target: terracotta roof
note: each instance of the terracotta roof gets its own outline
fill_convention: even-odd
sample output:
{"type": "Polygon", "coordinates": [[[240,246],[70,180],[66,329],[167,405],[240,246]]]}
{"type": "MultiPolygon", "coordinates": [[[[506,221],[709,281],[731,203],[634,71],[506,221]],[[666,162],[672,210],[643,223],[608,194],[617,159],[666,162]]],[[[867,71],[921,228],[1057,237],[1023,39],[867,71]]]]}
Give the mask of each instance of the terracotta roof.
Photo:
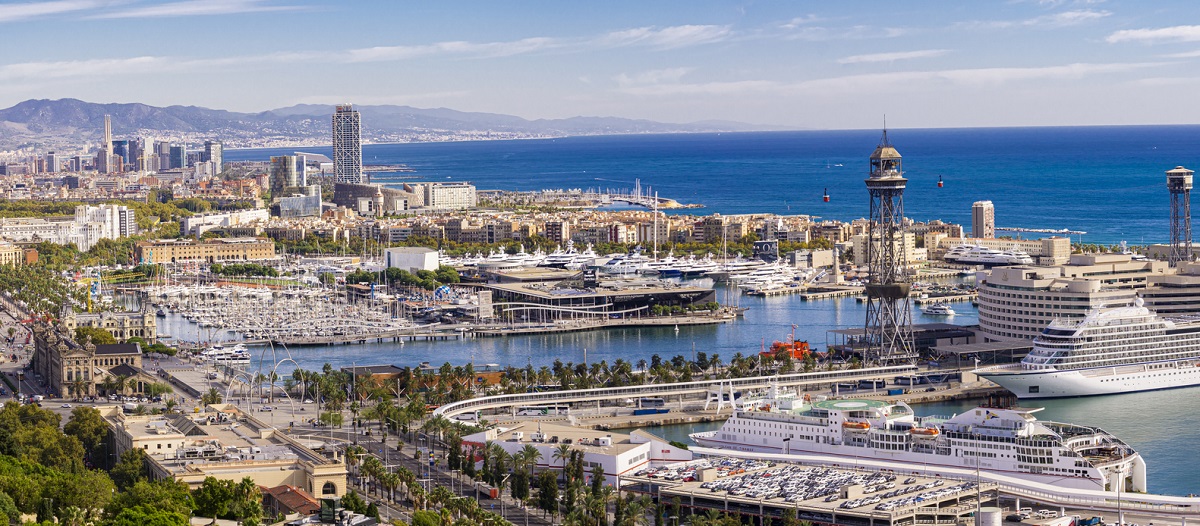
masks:
{"type": "Polygon", "coordinates": [[[263,488],[263,492],[270,495],[280,506],[287,508],[290,512],[312,513],[314,509],[319,510],[320,506],[319,502],[312,496],[302,489],[291,485],[282,485],[270,488],[263,488]]]}

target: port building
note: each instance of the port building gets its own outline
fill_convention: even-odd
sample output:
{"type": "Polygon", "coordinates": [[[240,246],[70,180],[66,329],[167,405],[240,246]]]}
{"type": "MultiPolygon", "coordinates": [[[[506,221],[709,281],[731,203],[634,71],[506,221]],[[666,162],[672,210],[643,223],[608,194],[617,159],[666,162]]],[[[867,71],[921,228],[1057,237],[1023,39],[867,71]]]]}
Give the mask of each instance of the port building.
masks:
{"type": "Polygon", "coordinates": [[[187,239],[146,241],[137,243],[135,250],[135,258],[139,263],[150,264],[192,262],[206,263],[258,261],[276,259],[275,245],[271,240],[259,238],[222,238],[202,242],[187,239]]]}
{"type": "Polygon", "coordinates": [[[1138,292],[1173,272],[1164,261],[1136,261],[1124,254],[1076,254],[1071,256],[1067,264],[1055,266],[1021,266],[1001,267],[978,273],[979,330],[981,342],[1034,339],[1054,319],[1081,319],[1092,309],[1121,307],[1131,305],[1138,292]]]}
{"type": "Polygon", "coordinates": [[[1052,237],[1030,240],[1008,239],[992,239],[973,237],[951,237],[936,233],[927,233],[925,237],[925,246],[929,247],[931,260],[941,260],[947,251],[956,246],[963,245],[976,245],[1001,251],[1015,249],[1028,253],[1037,265],[1063,265],[1068,263],[1072,254],[1070,238],[1064,237],[1052,237]]]}
{"type": "Polygon", "coordinates": [[[328,458],[290,437],[281,430],[266,424],[230,405],[208,405],[201,412],[152,415],[129,415],[117,406],[103,406],[97,408],[112,431],[110,445],[113,459],[132,449],[141,449],[146,453],[148,474],[152,480],[172,479],[186,483],[192,489],[199,488],[207,477],[237,481],[249,476],[258,486],[273,487],[287,485],[302,489],[319,498],[341,497],[347,490],[347,469],[342,461],[328,458]]]}
{"type": "Polygon", "coordinates": [[[463,437],[464,452],[484,448],[490,442],[498,445],[510,454],[515,454],[531,444],[541,455],[537,462],[536,470],[562,470],[565,461],[556,454],[559,444],[569,445],[572,450],[582,452],[585,466],[600,465],[603,469],[606,484],[615,486],[620,485],[623,477],[628,477],[648,467],[692,460],[692,454],[686,449],[675,446],[663,439],[640,430],[635,431],[628,435],[530,420],[513,425],[493,428],[463,437]]]}

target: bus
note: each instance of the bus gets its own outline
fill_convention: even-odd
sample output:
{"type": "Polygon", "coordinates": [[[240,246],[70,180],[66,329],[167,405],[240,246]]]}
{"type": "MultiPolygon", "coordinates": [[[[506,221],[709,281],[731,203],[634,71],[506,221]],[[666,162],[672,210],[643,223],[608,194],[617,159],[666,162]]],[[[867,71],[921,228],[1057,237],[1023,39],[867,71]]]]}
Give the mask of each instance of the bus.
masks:
{"type": "Polygon", "coordinates": [[[523,406],[516,409],[516,416],[548,416],[567,415],[569,410],[569,405],[548,405],[544,406],[523,406]]]}
{"type": "Polygon", "coordinates": [[[660,408],[665,407],[665,400],[662,398],[654,398],[644,397],[638,399],[638,408],[660,408]]]}
{"type": "Polygon", "coordinates": [[[921,383],[920,377],[914,376],[899,376],[894,378],[893,385],[897,385],[912,386],[917,385],[921,383]]]}
{"type": "Polygon", "coordinates": [[[858,381],[858,389],[881,389],[886,387],[886,382],[881,379],[863,379],[858,381]]]}

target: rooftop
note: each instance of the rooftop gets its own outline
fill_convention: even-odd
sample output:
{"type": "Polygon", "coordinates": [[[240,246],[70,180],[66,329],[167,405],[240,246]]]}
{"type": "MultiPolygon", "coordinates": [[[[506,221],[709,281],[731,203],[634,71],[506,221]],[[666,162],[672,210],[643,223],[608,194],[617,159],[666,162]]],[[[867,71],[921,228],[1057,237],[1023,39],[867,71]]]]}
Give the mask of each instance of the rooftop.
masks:
{"type": "Polygon", "coordinates": [[[563,425],[530,421],[499,429],[492,440],[525,444],[544,444],[550,446],[557,446],[557,444],[570,444],[573,449],[592,453],[616,455],[635,448],[641,445],[631,442],[629,435],[563,425]],[[608,445],[600,445],[605,437],[612,442],[608,445]],[[540,433],[543,438],[537,441],[533,438],[540,433]],[[520,438],[515,437],[513,433],[521,433],[520,438]]]}

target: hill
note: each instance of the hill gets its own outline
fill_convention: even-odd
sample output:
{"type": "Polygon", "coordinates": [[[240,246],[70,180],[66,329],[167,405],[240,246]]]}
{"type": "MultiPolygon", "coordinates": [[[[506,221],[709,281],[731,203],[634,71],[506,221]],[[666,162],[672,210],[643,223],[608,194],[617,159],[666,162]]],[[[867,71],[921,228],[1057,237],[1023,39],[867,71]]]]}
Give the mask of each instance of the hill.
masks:
{"type": "MultiPolygon", "coordinates": [[[[158,107],[137,103],[93,103],[72,99],[25,101],[0,111],[0,149],[98,143],[102,134],[104,114],[111,115],[114,137],[150,136],[158,139],[194,142],[212,138],[223,140],[230,147],[315,144],[327,144],[329,140],[330,116],[334,107],[323,105],[298,105],[257,113],[242,113],[191,106],[158,107]]],[[[719,132],[763,130],[768,127],[726,121],[710,121],[682,124],[610,117],[579,117],[530,120],[510,115],[476,112],[465,112],[444,108],[429,109],[393,105],[355,106],[362,113],[364,142],[410,142],[500,138],[555,137],[574,135],[719,132]]]]}

